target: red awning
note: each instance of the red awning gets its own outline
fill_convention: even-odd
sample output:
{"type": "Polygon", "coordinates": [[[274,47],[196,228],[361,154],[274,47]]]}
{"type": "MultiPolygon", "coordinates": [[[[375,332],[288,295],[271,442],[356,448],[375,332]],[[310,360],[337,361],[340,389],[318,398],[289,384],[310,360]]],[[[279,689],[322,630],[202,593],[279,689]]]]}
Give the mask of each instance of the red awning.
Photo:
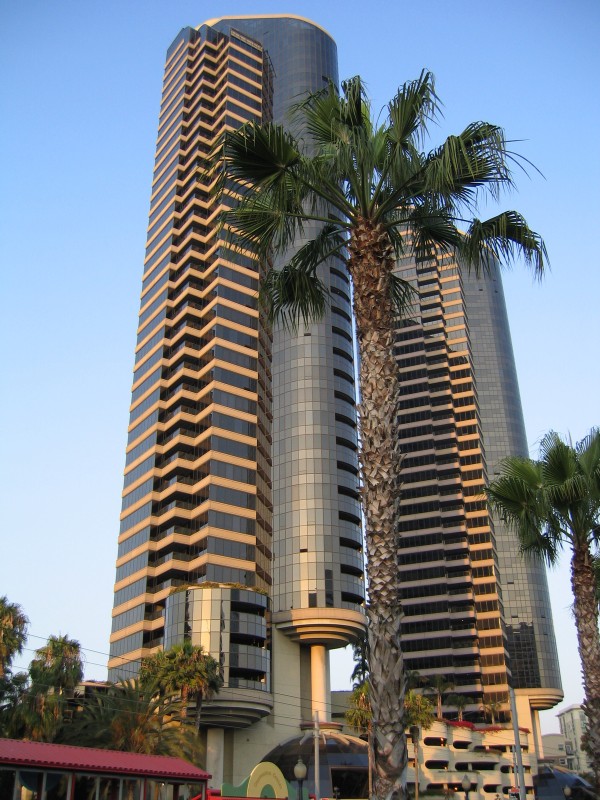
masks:
{"type": "Polygon", "coordinates": [[[130,753],[100,749],[79,747],[46,743],[5,739],[0,738],[0,764],[8,764],[22,768],[55,769],[65,771],[99,772],[117,775],[127,774],[142,777],[159,777],[166,780],[188,782],[204,782],[211,777],[208,773],[179,758],[130,753]]]}

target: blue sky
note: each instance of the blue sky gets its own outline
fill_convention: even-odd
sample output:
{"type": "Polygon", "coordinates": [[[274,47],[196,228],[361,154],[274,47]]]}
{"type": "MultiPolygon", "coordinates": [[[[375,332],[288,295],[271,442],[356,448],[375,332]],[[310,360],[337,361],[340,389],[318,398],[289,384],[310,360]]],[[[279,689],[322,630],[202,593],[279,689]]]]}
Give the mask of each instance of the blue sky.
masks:
{"type": "MultiPolygon", "coordinates": [[[[504,277],[530,448],[551,428],[580,439],[599,421],[600,375],[597,352],[600,276],[594,242],[600,180],[598,78],[600,74],[600,4],[595,0],[507,0],[503,2],[357,2],[353,0],[203,3],[180,0],[5,0],[0,6],[0,257],[3,306],[0,321],[3,344],[1,524],[0,593],[21,604],[31,620],[29,643],[19,662],[24,668],[50,633],[69,634],[85,647],[87,677],[105,678],[133,352],[162,74],[166,49],[180,29],[222,14],[293,13],[308,17],[327,29],[338,43],[341,78],[361,73],[378,110],[403,82],[427,68],[434,72],[446,115],[431,137],[431,146],[478,118],[502,125],[517,149],[543,172],[518,175],[519,191],[501,204],[519,209],[546,240],[553,268],[540,286],[519,265],[504,277]]],[[[566,704],[582,701],[566,563],[549,575],[566,704]]],[[[335,660],[333,687],[345,688],[351,666],[345,658],[335,660]]],[[[559,730],[552,711],[543,715],[544,730],[559,730]]]]}

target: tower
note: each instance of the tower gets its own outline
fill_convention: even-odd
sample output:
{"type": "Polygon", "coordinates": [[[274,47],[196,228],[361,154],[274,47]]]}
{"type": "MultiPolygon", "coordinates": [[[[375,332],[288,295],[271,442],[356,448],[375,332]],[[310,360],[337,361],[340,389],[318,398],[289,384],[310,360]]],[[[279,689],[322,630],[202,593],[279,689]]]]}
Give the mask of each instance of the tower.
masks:
{"type": "Polygon", "coordinates": [[[413,313],[400,323],[397,334],[396,357],[403,383],[399,430],[405,455],[401,534],[400,565],[404,613],[403,642],[407,667],[428,678],[439,674],[453,683],[453,692],[467,697],[466,718],[477,719],[485,709],[497,719],[508,717],[508,685],[516,689],[520,724],[532,728],[537,744],[540,736],[536,711],[552,707],[563,698],[545,569],[541,562],[520,556],[515,536],[488,513],[483,487],[508,455],[527,455],[527,444],[500,273],[496,266],[482,279],[459,267],[449,256],[441,256],[434,262],[416,263],[407,257],[398,264],[399,273],[416,287],[413,313]]]}
{"type": "Polygon", "coordinates": [[[337,51],[332,38],[315,24],[296,16],[217,18],[195,28],[184,28],[169,47],[165,68],[143,278],[128,437],[109,664],[111,680],[136,675],[142,657],[187,638],[221,661],[225,686],[202,710],[213,781],[242,779],[257,760],[304,719],[329,717],[328,649],[351,643],[364,628],[364,581],[358,481],[355,395],[349,278],[343,264],[333,259],[320,274],[333,295],[329,313],[320,323],[293,333],[269,328],[256,300],[263,267],[251,252],[235,250],[219,227],[219,211],[234,203],[238,187],[232,184],[219,202],[203,166],[221,133],[251,120],[285,122],[289,108],[307,93],[337,80],[337,51]],[[249,743],[243,729],[250,725],[262,726],[249,743]]]}

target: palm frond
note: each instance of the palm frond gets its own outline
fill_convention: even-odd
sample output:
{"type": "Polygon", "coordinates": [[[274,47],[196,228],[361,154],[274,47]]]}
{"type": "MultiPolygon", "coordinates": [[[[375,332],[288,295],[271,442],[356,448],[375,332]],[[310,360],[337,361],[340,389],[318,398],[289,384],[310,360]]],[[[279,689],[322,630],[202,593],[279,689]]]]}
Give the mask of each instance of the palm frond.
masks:
{"type": "Polygon", "coordinates": [[[449,136],[441,146],[431,152],[427,158],[423,171],[423,182],[427,190],[444,198],[449,203],[461,202],[471,210],[475,207],[478,189],[484,187],[497,199],[501,186],[512,186],[512,180],[506,156],[506,144],[503,130],[497,126],[484,122],[473,122],[459,135],[449,136]]]}
{"type": "Polygon", "coordinates": [[[343,134],[342,127],[342,101],[335,85],[331,81],[326,87],[320,91],[311,94],[306,98],[292,107],[290,115],[293,124],[301,130],[306,131],[311,138],[317,150],[332,145],[337,146],[340,138],[343,134]]]}
{"type": "Polygon", "coordinates": [[[221,143],[220,155],[225,166],[225,172],[229,178],[251,183],[255,186],[270,186],[275,182],[280,181],[286,174],[300,159],[300,152],[294,137],[281,126],[273,124],[260,125],[255,122],[249,122],[237,130],[226,132],[221,143]]]}
{"type": "Polygon", "coordinates": [[[342,112],[342,116],[341,120],[349,129],[362,129],[371,127],[370,112],[370,105],[363,82],[360,76],[355,76],[342,82],[341,86],[343,95],[343,102],[341,106],[342,112]]]}
{"type": "Polygon", "coordinates": [[[223,213],[222,224],[226,231],[226,239],[233,249],[242,250],[247,249],[266,259],[272,249],[286,249],[303,230],[303,216],[300,209],[296,209],[294,213],[290,213],[292,209],[279,202],[270,191],[252,195],[240,202],[238,206],[223,213]]]}
{"type": "Polygon", "coordinates": [[[438,116],[440,111],[439,99],[435,91],[435,80],[433,74],[423,69],[418,79],[405,82],[396,95],[388,105],[389,125],[387,129],[388,141],[405,149],[411,147],[414,142],[422,144],[428,129],[428,123],[435,120],[438,116]]]}
{"type": "Polygon", "coordinates": [[[545,243],[539,234],[530,229],[523,217],[517,211],[507,211],[485,221],[473,220],[466,235],[462,239],[459,251],[467,267],[473,268],[477,275],[489,273],[495,263],[502,262],[507,265],[512,264],[518,257],[522,257],[527,265],[533,268],[534,276],[539,279],[543,275],[548,259],[545,243]]]}
{"type": "Polygon", "coordinates": [[[390,273],[389,278],[389,292],[394,307],[399,316],[405,318],[411,307],[416,294],[416,290],[411,284],[394,273],[390,273]]]}
{"type": "Polygon", "coordinates": [[[408,222],[412,235],[412,251],[417,261],[431,260],[446,254],[453,254],[460,248],[462,235],[445,207],[437,208],[429,203],[412,207],[408,222]]]}
{"type": "Polygon", "coordinates": [[[291,330],[296,330],[300,321],[306,324],[323,316],[325,311],[329,294],[328,289],[318,275],[318,266],[329,257],[342,251],[346,243],[334,222],[324,226],[315,237],[300,247],[284,267],[279,270],[271,269],[267,274],[261,288],[261,302],[267,307],[270,321],[280,321],[291,330]]]}
{"type": "Polygon", "coordinates": [[[576,449],[580,466],[584,475],[587,477],[595,500],[600,503],[600,429],[594,427],[586,437],[577,444],[576,449]]]}

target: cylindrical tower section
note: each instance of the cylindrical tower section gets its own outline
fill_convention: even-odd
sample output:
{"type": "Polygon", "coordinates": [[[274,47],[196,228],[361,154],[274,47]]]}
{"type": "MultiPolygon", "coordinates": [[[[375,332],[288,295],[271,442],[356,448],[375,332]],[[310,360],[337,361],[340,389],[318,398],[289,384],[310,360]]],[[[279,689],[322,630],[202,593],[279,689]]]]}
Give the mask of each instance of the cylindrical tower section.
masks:
{"type": "Polygon", "coordinates": [[[267,629],[268,597],[261,592],[227,586],[201,585],[173,592],[167,599],[165,613],[165,650],[185,639],[203,647],[204,651],[220,662],[223,685],[218,694],[203,703],[201,717],[203,725],[230,728],[246,727],[269,713],[272,707],[270,654],[267,629]]]}
{"type": "MultiPolygon", "coordinates": [[[[350,283],[344,263],[334,258],[322,268],[321,278],[331,291],[330,305],[323,320],[292,333],[279,327],[274,330],[272,371],[273,405],[273,622],[295,639],[336,647],[354,640],[364,626],[363,605],[365,593],[358,474],[356,399],[350,283]]],[[[331,81],[338,84],[336,44],[322,28],[304,18],[267,16],[258,18],[228,18],[208,22],[219,31],[239,30],[261,42],[271,61],[274,76],[273,121],[288,125],[290,108],[310,92],[318,91],[331,81]]],[[[316,232],[307,228],[307,237],[316,232]]]]}

